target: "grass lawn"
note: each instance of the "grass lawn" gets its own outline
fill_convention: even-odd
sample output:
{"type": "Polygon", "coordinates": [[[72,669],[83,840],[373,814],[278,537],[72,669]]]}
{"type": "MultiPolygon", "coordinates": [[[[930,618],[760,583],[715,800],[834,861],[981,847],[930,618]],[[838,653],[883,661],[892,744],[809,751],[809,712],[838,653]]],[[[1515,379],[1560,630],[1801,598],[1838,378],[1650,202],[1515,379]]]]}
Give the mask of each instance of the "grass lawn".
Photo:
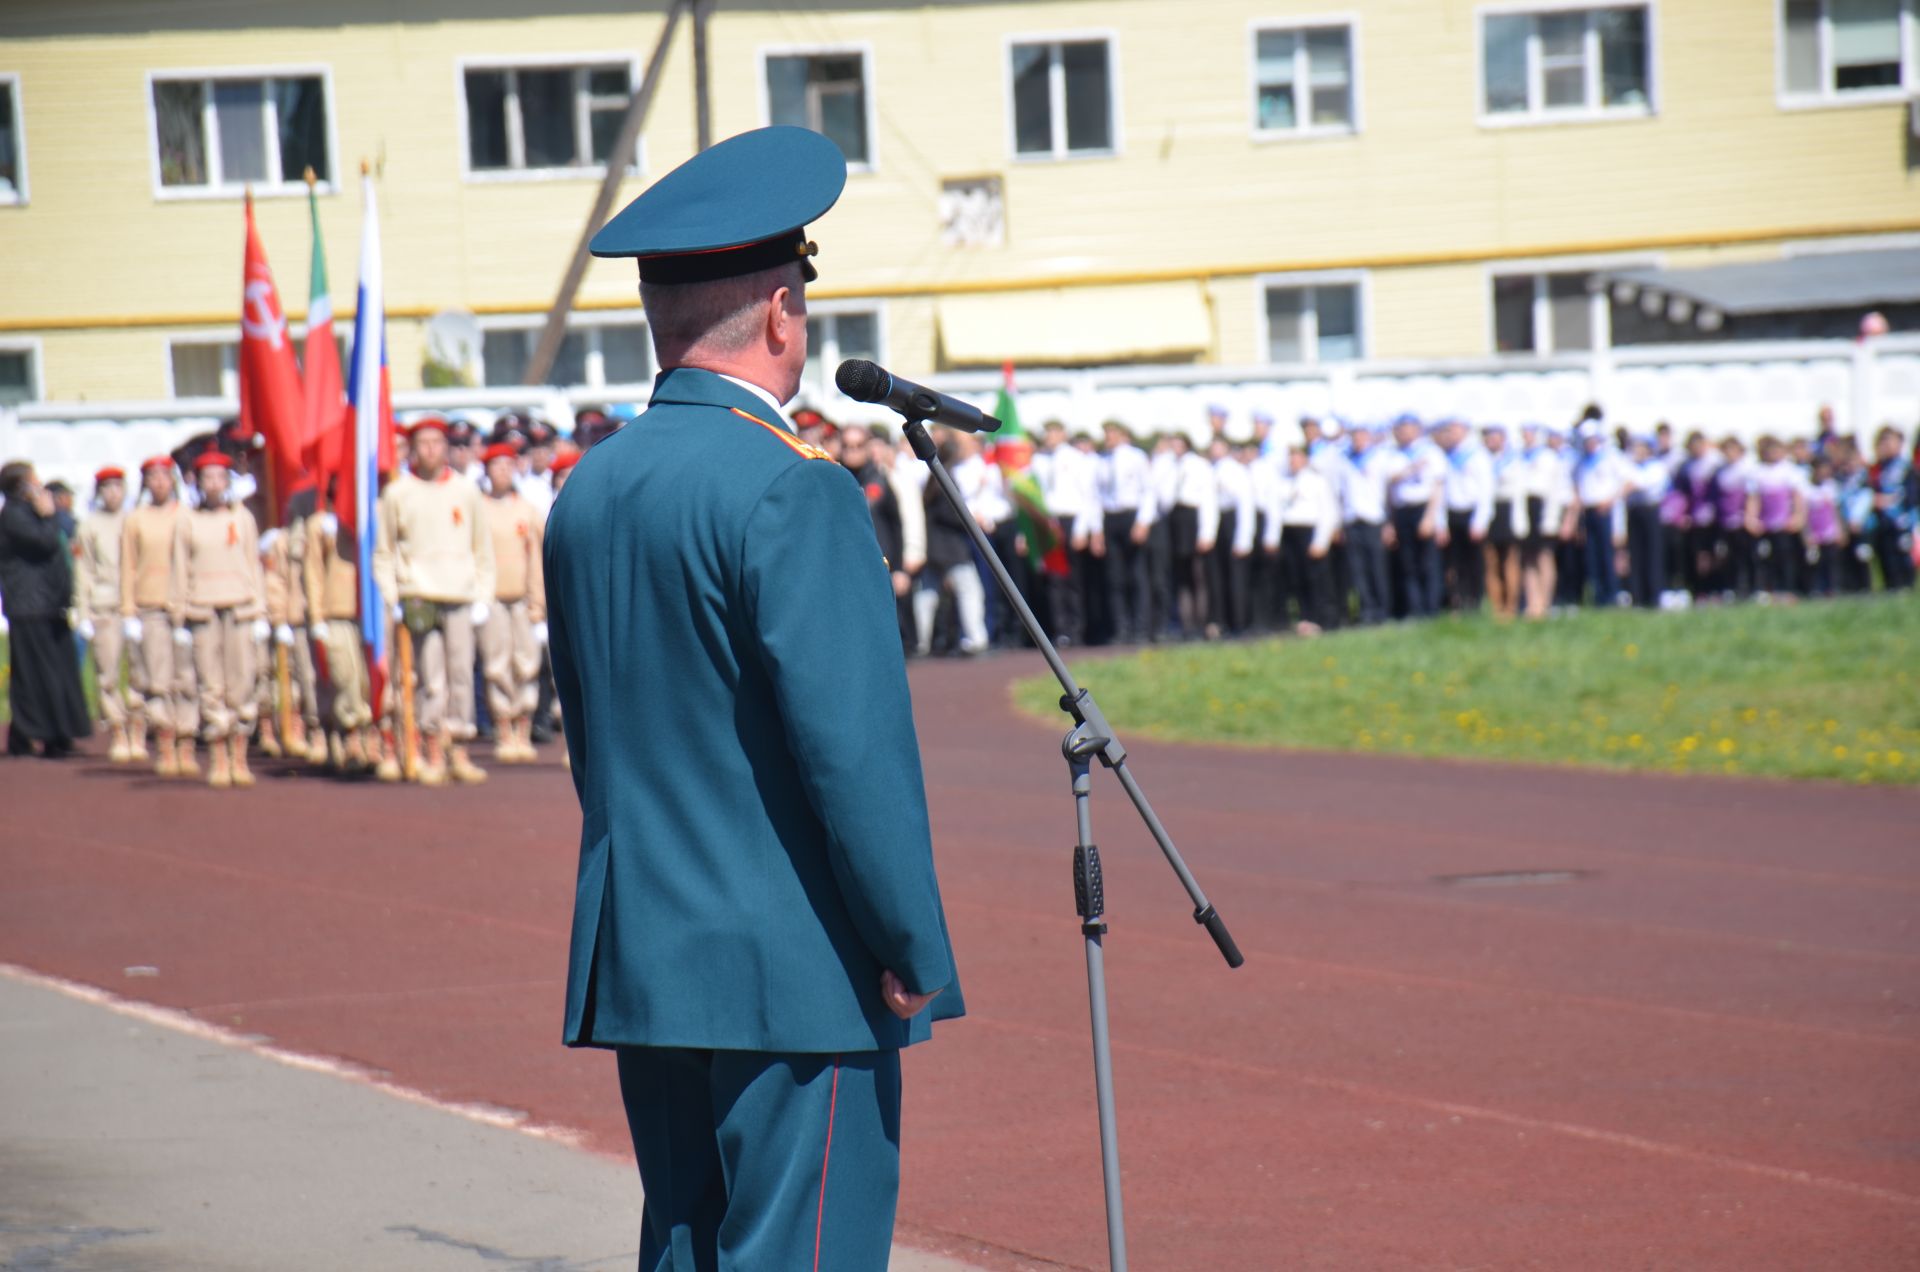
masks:
{"type": "MultiPolygon", "coordinates": [[[[1913,594],[1782,606],[1709,607],[1683,612],[1606,611],[1535,624],[1449,619],[1299,639],[1152,649],[1126,658],[1081,660],[1073,667],[1121,732],[1188,741],[1644,769],[1920,785],[1920,601],[1913,594]]],[[[1060,720],[1051,677],[1021,681],[1014,690],[1021,709],[1060,720]]]]}

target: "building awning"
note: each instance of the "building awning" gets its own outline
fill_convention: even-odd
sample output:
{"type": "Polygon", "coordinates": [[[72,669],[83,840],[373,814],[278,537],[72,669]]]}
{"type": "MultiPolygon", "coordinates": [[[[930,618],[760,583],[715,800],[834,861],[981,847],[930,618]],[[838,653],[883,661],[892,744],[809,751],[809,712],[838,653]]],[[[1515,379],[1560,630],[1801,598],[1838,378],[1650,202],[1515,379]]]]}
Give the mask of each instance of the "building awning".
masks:
{"type": "Polygon", "coordinates": [[[1806,254],[1777,260],[1682,269],[1635,269],[1603,272],[1603,283],[1620,303],[1640,303],[1649,314],[1665,310],[1675,321],[1686,321],[1688,309],[1698,313],[1702,327],[1717,328],[1721,317],[1859,308],[1920,302],[1920,248],[1806,254]]]}
{"type": "Polygon", "coordinates": [[[941,297],[937,306],[945,361],[951,365],[990,365],[1011,361],[1027,364],[1070,365],[1195,356],[1206,353],[1212,345],[1211,321],[1204,291],[1197,280],[1142,284],[1081,287],[941,297]]]}

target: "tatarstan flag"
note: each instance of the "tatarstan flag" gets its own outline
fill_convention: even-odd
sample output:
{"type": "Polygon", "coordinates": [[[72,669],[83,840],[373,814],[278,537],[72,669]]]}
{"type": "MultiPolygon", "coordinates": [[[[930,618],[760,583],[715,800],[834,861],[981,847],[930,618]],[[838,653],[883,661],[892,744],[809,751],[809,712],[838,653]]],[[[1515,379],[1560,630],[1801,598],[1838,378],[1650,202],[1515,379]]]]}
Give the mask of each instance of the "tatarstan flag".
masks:
{"type": "Polygon", "coordinates": [[[257,230],[250,191],[245,202],[246,239],[244,256],[240,346],[238,363],[240,411],[236,436],[245,441],[257,435],[264,440],[268,462],[267,485],[269,513],[276,527],[283,522],[287,499],[309,481],[302,457],[303,390],[284,311],[257,230]]]}
{"type": "Polygon", "coordinates": [[[307,467],[321,485],[320,495],[323,505],[328,501],[327,478],[340,470],[347,439],[344,419],[347,407],[343,374],[335,338],[324,246],[314,191],[310,184],[309,195],[312,242],[309,301],[304,349],[304,404],[301,435],[302,453],[307,467]]]}
{"type": "Polygon", "coordinates": [[[1044,495],[1030,468],[1034,448],[1019,419],[1015,393],[1013,363],[1003,365],[1003,384],[999,392],[994,413],[1002,426],[987,438],[993,461],[1001,468],[1032,567],[1060,577],[1067,576],[1070,566],[1062,533],[1047,508],[1044,495]]]}

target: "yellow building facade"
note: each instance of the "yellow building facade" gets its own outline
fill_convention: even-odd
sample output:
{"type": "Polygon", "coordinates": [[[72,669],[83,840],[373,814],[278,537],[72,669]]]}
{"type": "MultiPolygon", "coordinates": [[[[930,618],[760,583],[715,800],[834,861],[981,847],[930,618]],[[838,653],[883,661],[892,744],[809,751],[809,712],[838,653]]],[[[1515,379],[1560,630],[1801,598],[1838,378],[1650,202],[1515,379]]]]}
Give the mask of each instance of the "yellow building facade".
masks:
{"type": "MultiPolygon", "coordinates": [[[[1920,23],[1913,0],[1651,0],[1629,4],[1431,0],[1139,0],[802,6],[721,1],[708,27],[713,133],[719,138],[769,122],[800,122],[835,135],[853,160],[846,196],[820,226],[819,377],[838,355],[876,355],[906,374],[990,365],[1273,364],[1566,352],[1612,341],[1619,315],[1584,280],[1596,268],[1718,262],[1920,235],[1920,163],[1907,100],[1920,90],[1920,23]]],[[[665,1],[527,3],[8,0],[0,19],[0,394],[27,400],[141,401],[230,391],[229,346],[237,324],[245,188],[253,188],[261,232],[291,318],[305,313],[310,242],[303,164],[313,161],[336,314],[352,313],[364,161],[378,182],[395,387],[421,384],[430,316],[453,309],[478,316],[486,383],[513,383],[589,212],[626,96],[640,81],[665,21],[665,1]]],[[[652,371],[630,262],[593,264],[558,373],[566,383],[636,384],[652,371]]],[[[693,152],[696,128],[691,24],[680,22],[622,201],[693,152]]]]}

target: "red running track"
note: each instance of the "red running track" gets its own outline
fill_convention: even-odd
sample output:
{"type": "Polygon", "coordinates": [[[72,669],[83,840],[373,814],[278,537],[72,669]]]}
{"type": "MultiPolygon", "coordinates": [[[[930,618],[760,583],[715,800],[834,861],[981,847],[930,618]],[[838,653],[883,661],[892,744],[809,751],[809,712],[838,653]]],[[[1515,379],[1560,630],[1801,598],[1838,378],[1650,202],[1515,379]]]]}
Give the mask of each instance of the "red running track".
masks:
{"type": "MultiPolygon", "coordinates": [[[[1247,967],[1228,973],[1110,777],[1094,787],[1113,929],[1108,945],[1122,1151],[1134,1265],[1142,1269],[1399,1268],[1915,1268],[1920,1253],[1920,791],[1610,774],[1135,743],[1134,767],[1248,954],[1247,967]],[[1511,872],[1577,872],[1571,882],[1474,883],[1449,877],[1511,872]]],[[[342,1058],[452,1101],[498,1104],[580,1132],[604,1152],[628,1152],[610,1057],[557,1045],[578,813],[559,766],[500,770],[478,790],[389,789],[273,768],[253,792],[215,792],[86,762],[0,764],[0,959],[170,1006],[292,1049],[342,1058]]],[[[1105,1251],[1081,951],[1070,890],[1072,812],[1054,724],[1021,720],[1006,707],[1005,683],[1036,661],[919,665],[913,675],[945,894],[972,1015],[909,1054],[902,1238],[1001,1267],[1103,1267],[1105,1251]]]]}

